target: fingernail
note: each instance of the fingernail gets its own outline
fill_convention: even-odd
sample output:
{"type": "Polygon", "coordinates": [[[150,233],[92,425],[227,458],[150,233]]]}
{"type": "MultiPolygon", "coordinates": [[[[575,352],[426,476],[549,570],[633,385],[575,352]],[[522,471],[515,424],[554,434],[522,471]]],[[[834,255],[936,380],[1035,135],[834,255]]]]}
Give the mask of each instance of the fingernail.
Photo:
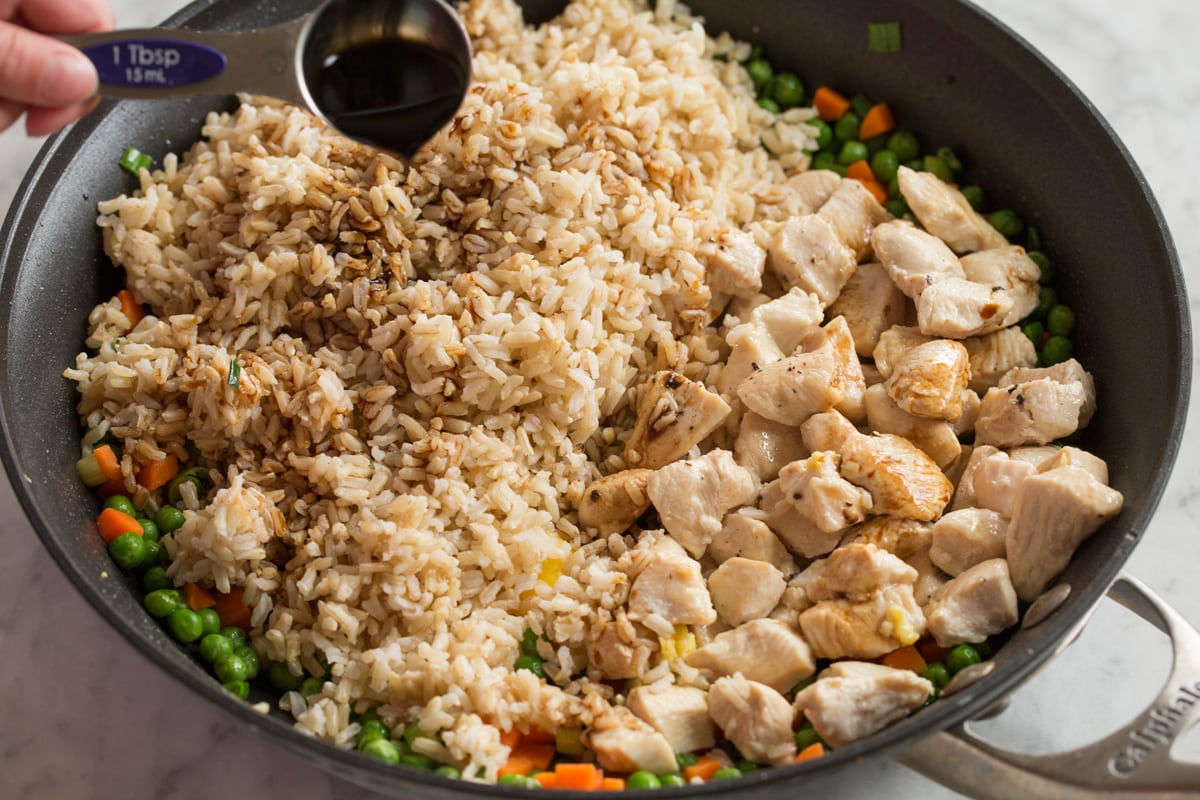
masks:
{"type": "Polygon", "coordinates": [[[39,105],[52,106],[61,106],[80,102],[94,95],[98,88],[98,77],[94,66],[84,55],[75,52],[57,54],[52,57],[43,74],[39,105]]]}

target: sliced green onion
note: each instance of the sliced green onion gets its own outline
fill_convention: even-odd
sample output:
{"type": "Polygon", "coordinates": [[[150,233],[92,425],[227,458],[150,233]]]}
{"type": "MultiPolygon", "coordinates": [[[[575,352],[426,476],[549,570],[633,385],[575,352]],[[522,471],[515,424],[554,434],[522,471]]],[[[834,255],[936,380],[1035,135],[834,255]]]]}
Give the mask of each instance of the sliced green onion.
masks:
{"type": "Polygon", "coordinates": [[[153,165],[153,160],[149,155],[145,154],[134,148],[130,147],[125,149],[119,161],[120,166],[137,177],[142,169],[148,169],[153,165]]]}
{"type": "Polygon", "coordinates": [[[237,387],[240,382],[241,367],[237,361],[231,361],[230,363],[227,380],[227,385],[231,387],[237,387]]]}
{"type": "Polygon", "coordinates": [[[88,487],[93,488],[104,485],[109,480],[99,465],[98,461],[93,453],[89,453],[77,461],[76,465],[78,474],[82,482],[88,487]]]}
{"type": "Polygon", "coordinates": [[[171,482],[168,488],[168,497],[172,505],[180,503],[182,498],[180,490],[182,485],[187,482],[191,482],[195,485],[198,495],[202,495],[209,479],[209,472],[207,468],[196,466],[182,470],[171,482]]]}
{"type": "Polygon", "coordinates": [[[882,23],[868,23],[869,43],[869,51],[874,52],[888,53],[901,51],[902,47],[901,23],[893,21],[882,23]]]}

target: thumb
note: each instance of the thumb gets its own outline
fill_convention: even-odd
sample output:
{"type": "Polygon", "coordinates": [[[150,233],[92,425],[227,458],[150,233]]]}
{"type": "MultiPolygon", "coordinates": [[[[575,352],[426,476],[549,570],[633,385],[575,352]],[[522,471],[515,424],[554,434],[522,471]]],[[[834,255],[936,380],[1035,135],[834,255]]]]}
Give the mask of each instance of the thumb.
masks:
{"type": "Polygon", "coordinates": [[[78,103],[94,95],[98,88],[98,77],[94,66],[82,53],[69,45],[6,22],[0,22],[0,91],[0,97],[35,106],[56,107],[78,103]]]}

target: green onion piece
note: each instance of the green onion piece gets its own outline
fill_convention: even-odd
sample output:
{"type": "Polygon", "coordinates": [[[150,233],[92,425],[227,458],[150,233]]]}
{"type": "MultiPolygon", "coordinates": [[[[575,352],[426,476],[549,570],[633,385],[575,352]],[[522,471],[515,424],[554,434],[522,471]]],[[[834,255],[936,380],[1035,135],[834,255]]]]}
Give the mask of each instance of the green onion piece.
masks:
{"type": "Polygon", "coordinates": [[[196,466],[184,469],[172,480],[168,487],[168,497],[171,504],[176,505],[181,502],[181,486],[187,482],[191,482],[195,485],[198,495],[203,495],[204,491],[209,480],[209,472],[207,468],[196,466]]]}
{"type": "Polygon", "coordinates": [[[868,23],[869,51],[882,53],[899,52],[902,48],[902,39],[900,23],[895,21],[882,23],[868,23]]]}
{"type": "Polygon", "coordinates": [[[130,147],[125,149],[119,160],[119,165],[136,177],[142,169],[148,169],[152,166],[153,162],[151,157],[134,148],[130,147]]]}
{"type": "Polygon", "coordinates": [[[237,387],[240,382],[241,367],[237,361],[231,361],[230,363],[227,380],[227,385],[231,387],[237,387]]]}
{"type": "Polygon", "coordinates": [[[76,465],[79,476],[82,482],[87,486],[91,488],[99,487],[107,483],[108,479],[98,463],[98,461],[93,453],[89,453],[77,461],[76,465]]]}

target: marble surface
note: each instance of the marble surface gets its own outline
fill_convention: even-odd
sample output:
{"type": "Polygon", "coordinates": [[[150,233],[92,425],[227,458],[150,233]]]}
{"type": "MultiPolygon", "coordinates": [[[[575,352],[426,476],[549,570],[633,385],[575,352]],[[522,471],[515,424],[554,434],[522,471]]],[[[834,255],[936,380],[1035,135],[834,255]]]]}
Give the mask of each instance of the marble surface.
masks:
{"type": "MultiPolygon", "coordinates": [[[[152,665],[107,626],[66,581],[25,522],[6,482],[0,480],[0,533],[6,558],[0,589],[0,798],[147,798],[197,800],[218,796],[287,797],[297,799],[377,797],[325,774],[218,712],[152,665]]],[[[1200,126],[1200,71],[1192,35],[1200,25],[1200,4],[1155,0],[979,0],[981,5],[1039,48],[1073,80],[1109,120],[1143,169],[1172,229],[1190,286],[1189,301],[1194,318],[1200,309],[1200,154],[1193,135],[1200,126]]],[[[1015,694],[1009,710],[983,728],[998,743],[1019,750],[1040,751],[1076,748],[1124,721],[1150,699],[1166,674],[1166,640],[1107,602],[1071,648],[1015,694]]],[[[1200,404],[1193,403],[1181,455],[1158,512],[1128,567],[1190,619],[1200,623],[1200,593],[1195,590],[1194,564],[1200,563],[1200,537],[1195,536],[1195,516],[1200,509],[1200,404]]],[[[934,800],[959,796],[882,757],[819,781],[811,788],[824,798],[918,797],[934,800]]],[[[0,135],[0,210],[5,210],[40,143],[13,129],[0,135]]],[[[178,0],[114,0],[120,26],[154,24],[184,4],[178,0]]]]}

